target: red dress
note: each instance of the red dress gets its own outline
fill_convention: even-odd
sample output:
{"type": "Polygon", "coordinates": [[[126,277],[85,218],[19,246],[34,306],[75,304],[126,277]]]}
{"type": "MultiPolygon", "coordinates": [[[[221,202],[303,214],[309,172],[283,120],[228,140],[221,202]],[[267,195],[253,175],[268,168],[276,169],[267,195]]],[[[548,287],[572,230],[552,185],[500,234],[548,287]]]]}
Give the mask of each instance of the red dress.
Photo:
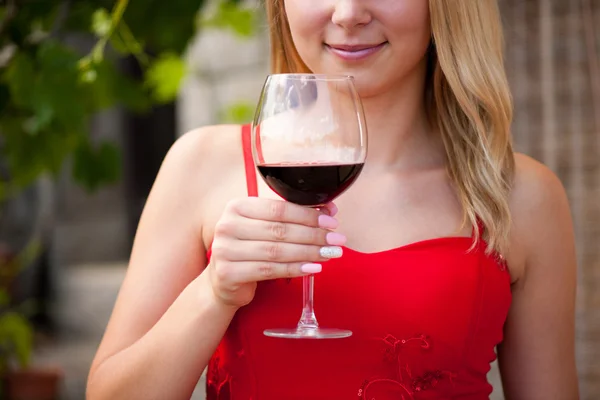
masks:
{"type": "MultiPolygon", "coordinates": [[[[259,283],[254,300],[238,311],[209,364],[207,378],[207,400],[334,400],[467,399],[488,399],[492,389],[486,377],[495,356],[495,346],[502,341],[504,324],[511,301],[510,276],[500,257],[484,254],[485,243],[480,241],[475,250],[468,252],[473,240],[468,237],[450,237],[422,241],[386,251],[368,254],[345,248],[343,258],[328,261],[323,271],[315,276],[315,305],[317,317],[322,326],[349,329],[354,333],[350,338],[329,340],[302,340],[271,338],[262,335],[265,328],[295,327],[301,311],[302,279],[270,281],[259,283]]],[[[244,153],[249,196],[257,196],[256,174],[250,153],[249,128],[243,127],[244,153]]]]}

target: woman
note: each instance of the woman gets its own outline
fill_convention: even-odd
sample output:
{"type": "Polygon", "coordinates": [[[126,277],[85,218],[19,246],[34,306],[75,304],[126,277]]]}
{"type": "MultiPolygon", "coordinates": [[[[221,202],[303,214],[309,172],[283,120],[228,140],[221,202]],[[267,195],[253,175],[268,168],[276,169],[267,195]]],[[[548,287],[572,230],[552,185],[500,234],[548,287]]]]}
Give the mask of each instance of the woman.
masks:
{"type": "Polygon", "coordinates": [[[344,73],[354,75],[369,123],[369,156],[361,176],[345,194],[321,212],[282,202],[262,183],[257,181],[240,126],[215,126],[188,133],[175,144],[165,160],[140,221],[128,272],[106,332],[91,369],[87,391],[89,399],[188,399],[207,364],[208,399],[487,399],[492,389],[485,378],[497,346],[505,393],[508,399],[576,399],[578,394],[574,354],[575,255],[573,233],[566,196],[558,179],[548,169],[524,155],[513,155],[510,142],[511,102],[503,68],[501,30],[496,0],[267,0],[274,72],[344,73]],[[307,273],[317,273],[319,319],[329,325],[352,329],[352,338],[335,340],[292,340],[268,338],[261,333],[265,327],[292,326],[298,320],[299,278],[307,273]],[[322,258],[320,248],[333,245],[330,256],[343,250],[342,258],[322,258]]]}

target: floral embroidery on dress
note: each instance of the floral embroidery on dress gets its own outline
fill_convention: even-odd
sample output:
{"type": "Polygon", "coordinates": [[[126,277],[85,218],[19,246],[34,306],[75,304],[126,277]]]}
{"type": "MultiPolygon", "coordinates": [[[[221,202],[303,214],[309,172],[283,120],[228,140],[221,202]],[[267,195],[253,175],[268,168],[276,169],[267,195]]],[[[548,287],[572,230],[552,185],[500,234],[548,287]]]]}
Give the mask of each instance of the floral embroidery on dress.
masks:
{"type": "Polygon", "coordinates": [[[230,383],[230,376],[220,368],[220,358],[219,349],[210,360],[207,372],[206,383],[206,400],[231,400],[230,383]]]}
{"type": "Polygon", "coordinates": [[[419,374],[413,373],[408,362],[403,359],[403,350],[410,348],[420,349],[422,351],[429,351],[431,348],[431,339],[427,336],[422,334],[406,339],[398,339],[394,336],[388,333],[382,340],[385,345],[384,354],[384,359],[386,363],[391,363],[394,368],[394,373],[392,377],[370,379],[363,381],[358,393],[359,400],[379,400],[370,395],[374,387],[384,385],[388,386],[390,389],[398,392],[395,398],[399,400],[414,400],[416,394],[436,387],[441,381],[446,380],[451,381],[457,375],[449,371],[439,370],[429,370],[419,374]]]}

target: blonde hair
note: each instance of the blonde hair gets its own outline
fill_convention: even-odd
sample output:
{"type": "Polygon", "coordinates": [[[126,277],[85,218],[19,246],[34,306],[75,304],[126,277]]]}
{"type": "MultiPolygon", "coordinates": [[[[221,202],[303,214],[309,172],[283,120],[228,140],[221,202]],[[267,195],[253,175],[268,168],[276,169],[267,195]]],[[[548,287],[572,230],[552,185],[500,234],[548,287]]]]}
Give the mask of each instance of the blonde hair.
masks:
{"type": "MultiPolygon", "coordinates": [[[[473,225],[476,239],[483,237],[487,244],[487,253],[495,251],[502,254],[507,250],[511,223],[509,196],[514,174],[515,164],[510,131],[512,116],[512,100],[504,68],[503,51],[503,35],[497,0],[429,0],[432,37],[432,44],[429,54],[429,69],[426,85],[428,111],[433,123],[441,133],[448,160],[448,172],[456,188],[463,210],[463,227],[468,223],[473,225]],[[481,233],[481,224],[485,229],[481,233]]],[[[311,72],[300,57],[293,43],[282,0],[266,0],[267,14],[270,25],[271,55],[271,69],[273,73],[292,73],[311,72]]]]}

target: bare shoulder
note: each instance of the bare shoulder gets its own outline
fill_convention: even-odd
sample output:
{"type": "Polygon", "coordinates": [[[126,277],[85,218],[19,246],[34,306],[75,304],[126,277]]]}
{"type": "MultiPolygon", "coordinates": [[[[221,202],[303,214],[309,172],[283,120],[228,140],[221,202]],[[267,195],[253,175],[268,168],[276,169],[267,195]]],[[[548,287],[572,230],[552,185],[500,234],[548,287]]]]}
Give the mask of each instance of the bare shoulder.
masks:
{"type": "Polygon", "coordinates": [[[179,190],[195,193],[190,199],[196,203],[204,198],[213,190],[217,190],[219,182],[227,182],[228,175],[238,170],[241,162],[241,144],[240,133],[241,127],[237,125],[215,125],[199,128],[184,134],[174,143],[164,160],[157,182],[168,181],[172,187],[173,181],[178,182],[179,190]]]}
{"type": "MultiPolygon", "coordinates": [[[[159,210],[170,209],[173,215],[167,217],[182,219],[179,223],[193,226],[200,231],[195,234],[203,235],[204,227],[214,221],[213,205],[226,201],[224,197],[239,180],[239,175],[243,176],[243,162],[241,140],[241,127],[237,125],[216,125],[199,128],[184,134],[175,142],[165,157],[146,206],[154,205],[151,209],[159,210]]],[[[165,219],[164,210],[161,218],[165,219]]]]}
{"type": "Polygon", "coordinates": [[[530,264],[532,260],[536,258],[540,252],[550,251],[552,248],[568,246],[572,241],[572,225],[570,211],[566,192],[559,178],[546,166],[530,157],[523,154],[515,154],[516,170],[510,203],[513,222],[511,256],[517,260],[515,264],[519,266],[516,275],[522,275],[526,264],[530,264]]]}
{"type": "Polygon", "coordinates": [[[537,207],[544,207],[555,206],[559,203],[563,203],[566,199],[565,191],[560,180],[548,167],[532,158],[520,153],[515,154],[516,168],[516,172],[511,201],[515,212],[525,211],[526,212],[535,212],[537,207]]]}
{"type": "Polygon", "coordinates": [[[214,125],[198,128],[186,133],[179,138],[171,148],[165,160],[168,165],[183,167],[195,167],[190,172],[199,172],[196,168],[200,168],[208,166],[213,170],[211,163],[216,163],[220,166],[227,166],[231,160],[238,157],[241,150],[240,141],[240,133],[241,127],[238,125],[214,125]]]}
{"type": "Polygon", "coordinates": [[[234,198],[246,196],[246,187],[240,125],[214,125],[196,129],[185,134],[177,140],[170,150],[166,157],[156,182],[168,182],[166,186],[176,190],[181,202],[185,201],[186,204],[177,204],[181,209],[189,210],[188,219],[200,230],[199,234],[206,248],[211,243],[214,225],[218,220],[227,202],[234,198]],[[166,175],[161,179],[160,174],[166,175]]]}

